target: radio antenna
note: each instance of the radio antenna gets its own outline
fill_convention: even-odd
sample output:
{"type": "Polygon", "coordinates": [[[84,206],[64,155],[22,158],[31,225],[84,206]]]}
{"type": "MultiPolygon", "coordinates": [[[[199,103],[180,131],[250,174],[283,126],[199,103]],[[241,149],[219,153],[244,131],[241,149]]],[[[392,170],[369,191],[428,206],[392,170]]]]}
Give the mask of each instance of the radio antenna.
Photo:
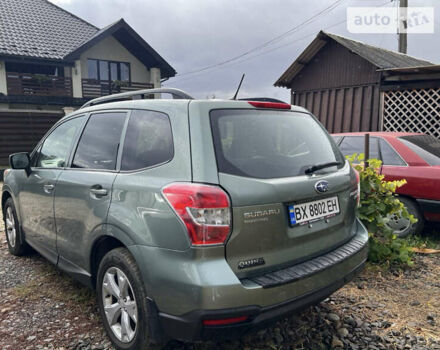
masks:
{"type": "Polygon", "coordinates": [[[237,98],[238,93],[240,89],[245,76],[245,74],[243,74],[237,89],[235,94],[232,99],[232,100],[236,100],[237,98]]]}

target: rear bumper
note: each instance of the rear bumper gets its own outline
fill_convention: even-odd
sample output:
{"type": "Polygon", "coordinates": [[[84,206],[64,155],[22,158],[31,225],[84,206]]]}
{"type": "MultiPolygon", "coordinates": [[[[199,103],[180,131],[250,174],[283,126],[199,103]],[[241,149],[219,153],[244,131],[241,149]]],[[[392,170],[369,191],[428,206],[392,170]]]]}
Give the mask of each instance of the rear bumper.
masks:
{"type": "Polygon", "coordinates": [[[314,290],[300,297],[292,299],[282,303],[268,307],[260,307],[256,306],[242,307],[232,309],[212,310],[199,310],[191,312],[181,316],[174,316],[163,313],[159,313],[159,318],[162,329],[166,335],[172,338],[187,341],[191,341],[240,337],[246,333],[260,329],[269,326],[278,320],[284,317],[300,311],[325,299],[337,290],[353,279],[363,268],[365,264],[365,260],[356,267],[356,268],[326,287],[314,290]],[[249,316],[248,320],[242,323],[225,326],[203,326],[202,321],[206,319],[218,319],[238,317],[241,316],[249,316]]]}
{"type": "MultiPolygon", "coordinates": [[[[229,338],[242,335],[246,332],[264,327],[285,316],[299,311],[324,299],[348,282],[363,268],[367,257],[368,249],[368,233],[359,221],[357,233],[352,240],[331,252],[311,260],[319,259],[321,266],[314,264],[317,268],[313,271],[305,271],[305,263],[299,264],[297,272],[308,272],[299,278],[294,273],[291,281],[264,286],[246,281],[238,281],[228,286],[224,285],[213,287],[192,286],[193,293],[203,289],[199,296],[198,302],[202,307],[195,308],[185,313],[177,315],[167,312],[158,304],[160,325],[165,334],[171,338],[187,341],[204,340],[225,337],[229,338]],[[226,326],[203,326],[203,320],[233,318],[243,316],[249,316],[245,322],[226,326]],[[325,257],[335,253],[340,257],[337,261],[325,257]],[[353,251],[353,239],[359,245],[353,251]],[[341,251],[346,251],[345,255],[341,255],[341,251]],[[328,259],[328,266],[323,262],[328,259]]],[[[180,303],[185,303],[186,299],[182,299],[180,303]]],[[[292,270],[288,272],[292,275],[292,270]]]]}
{"type": "Polygon", "coordinates": [[[440,201],[435,200],[417,199],[417,203],[418,203],[426,219],[430,221],[440,221],[440,201]]]}

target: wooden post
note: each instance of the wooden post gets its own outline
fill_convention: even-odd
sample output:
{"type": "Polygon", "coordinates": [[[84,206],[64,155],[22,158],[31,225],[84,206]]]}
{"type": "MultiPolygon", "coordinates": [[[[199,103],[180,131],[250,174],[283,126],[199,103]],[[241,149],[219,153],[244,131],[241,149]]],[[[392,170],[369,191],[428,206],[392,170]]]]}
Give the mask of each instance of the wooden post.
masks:
{"type": "Polygon", "coordinates": [[[365,157],[364,162],[364,168],[367,168],[369,165],[368,158],[369,160],[369,135],[370,137],[369,133],[366,133],[365,136],[364,153],[365,157]]]}

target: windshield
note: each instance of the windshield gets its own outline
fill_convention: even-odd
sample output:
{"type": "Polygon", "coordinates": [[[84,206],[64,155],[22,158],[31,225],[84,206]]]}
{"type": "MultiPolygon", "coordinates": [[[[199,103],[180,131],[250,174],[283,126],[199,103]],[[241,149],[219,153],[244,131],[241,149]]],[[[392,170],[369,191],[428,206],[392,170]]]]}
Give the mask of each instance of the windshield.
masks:
{"type": "MultiPolygon", "coordinates": [[[[288,111],[258,110],[231,110],[215,110],[210,113],[216,155],[219,172],[242,176],[260,178],[276,178],[303,175],[308,167],[331,162],[340,162],[339,168],[344,165],[344,158],[331,138],[313,117],[308,114],[288,111]]],[[[335,171],[336,166],[318,170],[317,173],[325,173],[335,171]]]]}
{"type": "Polygon", "coordinates": [[[419,156],[426,161],[429,165],[440,165],[440,140],[432,136],[428,135],[412,135],[408,136],[403,136],[398,139],[403,143],[419,156]]]}

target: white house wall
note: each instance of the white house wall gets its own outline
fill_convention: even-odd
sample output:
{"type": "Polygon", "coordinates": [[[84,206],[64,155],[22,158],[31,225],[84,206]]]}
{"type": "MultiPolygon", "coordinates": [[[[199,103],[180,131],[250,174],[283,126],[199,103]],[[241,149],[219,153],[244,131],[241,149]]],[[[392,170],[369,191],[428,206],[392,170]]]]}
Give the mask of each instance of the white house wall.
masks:
{"type": "Polygon", "coordinates": [[[150,83],[150,75],[146,66],[142,63],[117,41],[112,35],[99,42],[94,46],[82,53],[80,57],[82,78],[88,78],[88,70],[87,59],[96,59],[130,63],[131,81],[135,82],[146,83],[150,83]]]}

